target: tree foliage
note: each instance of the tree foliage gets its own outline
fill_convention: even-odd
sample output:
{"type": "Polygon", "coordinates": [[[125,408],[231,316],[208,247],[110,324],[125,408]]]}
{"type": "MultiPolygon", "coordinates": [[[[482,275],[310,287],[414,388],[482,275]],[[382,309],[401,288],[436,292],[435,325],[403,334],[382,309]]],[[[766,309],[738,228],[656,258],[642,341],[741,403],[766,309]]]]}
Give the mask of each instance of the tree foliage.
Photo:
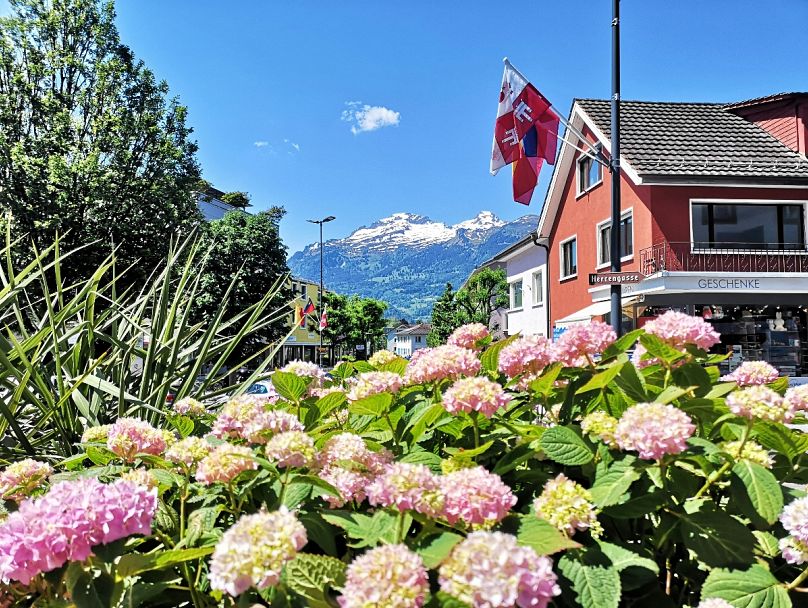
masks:
{"type": "Polygon", "coordinates": [[[434,304],[431,319],[431,330],[427,337],[427,342],[430,347],[437,346],[445,342],[448,337],[457,326],[457,312],[455,300],[455,293],[451,283],[447,283],[444,292],[434,304]]]}
{"type": "Polygon", "coordinates": [[[324,340],[335,347],[339,351],[352,350],[355,345],[362,344],[372,348],[378,345],[384,338],[386,325],[384,314],[388,304],[371,298],[364,298],[357,295],[347,296],[334,293],[326,293],[324,300],[327,305],[328,326],[323,332],[324,340]]]}
{"type": "Polygon", "coordinates": [[[496,309],[508,306],[508,286],[504,269],[483,268],[474,274],[459,291],[454,292],[449,282],[443,293],[433,306],[432,317],[432,330],[426,339],[431,347],[440,344],[459,326],[470,323],[481,323],[489,327],[492,314],[496,309]]]}
{"type": "Polygon", "coordinates": [[[0,181],[0,208],[13,213],[15,234],[29,234],[42,249],[59,234],[65,249],[85,245],[83,252],[65,261],[68,276],[87,276],[115,247],[120,266],[135,265],[142,277],[166,257],[172,238],[190,231],[200,220],[194,193],[200,174],[190,128],[186,124],[186,108],[169,95],[167,83],[160,81],[119,39],[112,2],[96,0],[11,0],[12,15],[0,19],[0,181]]]}

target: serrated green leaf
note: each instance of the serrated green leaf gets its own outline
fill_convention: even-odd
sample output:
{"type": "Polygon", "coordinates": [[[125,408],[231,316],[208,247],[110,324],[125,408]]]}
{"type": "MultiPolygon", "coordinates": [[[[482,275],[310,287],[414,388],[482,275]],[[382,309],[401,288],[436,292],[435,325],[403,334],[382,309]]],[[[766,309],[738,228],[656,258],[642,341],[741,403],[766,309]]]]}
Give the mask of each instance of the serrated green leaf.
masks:
{"type": "Polygon", "coordinates": [[[322,518],[320,514],[316,512],[302,513],[297,516],[306,529],[308,538],[322,548],[327,554],[335,557],[338,555],[335,540],[336,536],[336,530],[322,518]]]}
{"type": "Polygon", "coordinates": [[[396,373],[402,375],[405,373],[408,362],[404,359],[399,357],[379,367],[379,371],[386,371],[396,373]]]}
{"type": "Polygon", "coordinates": [[[590,490],[593,500],[598,507],[605,507],[617,504],[626,499],[625,495],[632,483],[641,477],[641,471],[637,468],[638,461],[636,457],[628,455],[621,460],[617,461],[602,475],[598,476],[590,490]]]}
{"type": "Polygon", "coordinates": [[[656,574],[659,570],[658,565],[651,559],[643,557],[632,551],[621,546],[606,542],[600,541],[598,545],[603,553],[608,557],[611,562],[613,567],[619,572],[630,567],[637,567],[649,570],[656,574]]]}
{"type": "Polygon", "coordinates": [[[737,608],[792,608],[792,603],[787,591],[767,569],[760,565],[755,564],[747,570],[731,570],[717,569],[710,572],[702,588],[701,598],[717,598],[724,599],[737,608]]]}
{"type": "Polygon", "coordinates": [[[517,335],[512,335],[505,339],[494,343],[485,350],[481,356],[481,367],[486,372],[493,373],[497,373],[498,367],[499,354],[503,348],[520,337],[517,335]]]}
{"type": "Polygon", "coordinates": [[[186,416],[171,416],[169,419],[171,424],[175,428],[182,438],[188,437],[194,430],[194,421],[190,418],[186,416]]]}
{"type": "Polygon", "coordinates": [[[456,545],[463,540],[463,536],[450,532],[444,532],[437,534],[428,536],[417,544],[414,548],[417,553],[421,556],[427,569],[434,569],[438,567],[451,552],[456,545]]]}
{"type": "Polygon", "coordinates": [[[542,396],[548,396],[554,387],[554,384],[564,366],[559,363],[555,363],[545,369],[540,377],[530,383],[529,388],[532,393],[542,396]]]}
{"type": "Polygon", "coordinates": [[[346,564],[335,558],[326,556],[299,553],[285,567],[285,583],[300,596],[306,600],[306,605],[315,608],[331,608],[330,595],[330,590],[335,587],[340,587],[344,585],[346,564]]]}
{"type": "Polygon", "coordinates": [[[753,550],[755,538],[748,528],[726,513],[715,510],[709,505],[703,505],[701,509],[692,513],[681,514],[682,522],[681,529],[685,545],[695,553],[699,560],[712,567],[746,566],[754,561],[753,550]]]}
{"type": "Polygon", "coordinates": [[[558,562],[558,569],[570,583],[582,608],[617,608],[619,604],[622,590],[619,574],[602,552],[591,549],[566,553],[558,562]]]}
{"type": "Polygon", "coordinates": [[[394,397],[388,393],[379,393],[351,403],[348,408],[350,413],[362,416],[372,416],[375,418],[383,416],[389,408],[394,397]]]}
{"type": "Polygon", "coordinates": [[[271,376],[271,380],[273,385],[277,391],[283,398],[293,402],[299,401],[307,391],[309,385],[312,381],[312,378],[306,377],[302,377],[290,372],[275,371],[271,376]]]}
{"type": "Polygon", "coordinates": [[[545,431],[539,442],[541,448],[550,459],[561,464],[574,466],[586,464],[592,461],[594,457],[594,453],[590,446],[586,443],[577,430],[571,427],[555,426],[545,431]]]}
{"type": "Polygon", "coordinates": [[[741,458],[733,465],[732,472],[735,476],[732,483],[742,483],[755,510],[767,523],[774,524],[783,508],[783,494],[779,483],[773,474],[759,464],[741,458]]]}
{"type": "Polygon", "coordinates": [[[347,400],[345,393],[340,391],[338,392],[329,393],[319,398],[316,403],[320,418],[325,417],[333,411],[342,407],[343,407],[347,400]]]}
{"type": "Polygon", "coordinates": [[[444,452],[452,456],[463,458],[472,458],[480,455],[486,452],[494,443],[493,439],[475,448],[468,449],[460,448],[444,447],[444,452]]]}
{"type": "Polygon", "coordinates": [[[760,444],[769,449],[782,453],[791,461],[808,451],[808,434],[792,430],[781,424],[773,423],[756,423],[753,430],[755,437],[760,444]]]}
{"type": "Polygon", "coordinates": [[[441,465],[442,459],[436,454],[423,450],[415,450],[408,453],[398,460],[400,462],[404,462],[414,464],[421,464],[426,466],[435,472],[439,472],[441,469],[441,465]]]}
{"type": "Polygon", "coordinates": [[[533,549],[540,555],[549,555],[563,550],[576,548],[581,546],[569,538],[545,520],[541,519],[534,515],[521,516],[517,536],[518,542],[533,549]]]}
{"type": "Polygon", "coordinates": [[[450,415],[441,404],[434,404],[425,408],[410,420],[408,426],[411,427],[410,433],[412,438],[412,443],[417,443],[422,437],[428,428],[430,427],[443,417],[449,419],[450,415]]]}
{"type": "MultiPolygon", "coordinates": [[[[579,394],[594,390],[601,390],[613,382],[614,380],[621,371],[623,365],[617,364],[612,364],[609,368],[594,375],[582,387],[577,390],[578,395],[579,394]]],[[[631,365],[630,363],[625,365],[631,365]]]]}
{"type": "Polygon", "coordinates": [[[672,347],[664,342],[656,336],[649,334],[645,334],[640,337],[640,342],[645,348],[648,354],[669,364],[684,358],[688,355],[672,347]]]}
{"type": "Polygon", "coordinates": [[[224,509],[223,505],[215,505],[210,507],[201,507],[191,512],[188,516],[186,529],[185,544],[189,547],[193,547],[203,535],[211,532],[215,529],[216,523],[219,514],[224,509]]]}
{"type": "Polygon", "coordinates": [[[185,562],[199,559],[212,553],[215,547],[200,547],[187,549],[159,551],[147,554],[140,554],[132,553],[122,556],[118,562],[116,571],[119,578],[125,578],[149,571],[166,569],[185,562]]]}

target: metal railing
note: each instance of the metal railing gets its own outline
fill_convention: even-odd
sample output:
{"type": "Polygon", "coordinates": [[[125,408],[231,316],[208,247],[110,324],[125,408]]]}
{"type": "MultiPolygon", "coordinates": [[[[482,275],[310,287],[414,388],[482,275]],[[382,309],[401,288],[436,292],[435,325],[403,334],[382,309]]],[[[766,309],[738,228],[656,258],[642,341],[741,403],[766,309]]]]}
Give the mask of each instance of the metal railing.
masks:
{"type": "Polygon", "coordinates": [[[804,243],[697,242],[665,242],[660,242],[640,251],[640,271],[647,276],[662,271],[735,272],[764,273],[777,273],[808,272],[808,249],[804,243]]]}

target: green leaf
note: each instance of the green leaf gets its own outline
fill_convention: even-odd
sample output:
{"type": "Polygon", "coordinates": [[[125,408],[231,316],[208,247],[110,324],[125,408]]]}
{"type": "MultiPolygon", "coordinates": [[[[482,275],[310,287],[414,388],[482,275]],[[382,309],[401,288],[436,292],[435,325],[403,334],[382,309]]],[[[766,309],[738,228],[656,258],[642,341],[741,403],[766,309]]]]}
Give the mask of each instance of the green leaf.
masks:
{"type": "Polygon", "coordinates": [[[208,507],[201,507],[192,511],[188,517],[186,531],[185,542],[186,546],[193,547],[204,534],[209,534],[214,531],[219,513],[224,509],[224,505],[216,505],[208,507]]]}
{"type": "Polygon", "coordinates": [[[344,585],[346,564],[335,558],[326,556],[298,553],[293,560],[285,566],[285,580],[287,585],[299,595],[306,600],[306,605],[315,608],[331,608],[329,591],[334,587],[340,587],[344,585]]]}
{"type": "Polygon", "coordinates": [[[329,555],[334,556],[338,556],[335,539],[336,538],[335,529],[322,518],[319,513],[315,512],[309,513],[302,513],[297,516],[306,529],[309,540],[313,541],[329,555]]]}
{"type": "Polygon", "coordinates": [[[212,553],[215,547],[201,547],[186,549],[160,551],[148,554],[138,554],[132,553],[122,556],[117,566],[117,574],[120,579],[136,575],[145,572],[165,569],[185,562],[199,559],[212,553]]]}
{"type": "Polygon", "coordinates": [[[555,382],[563,368],[563,366],[559,363],[555,363],[545,369],[540,377],[530,383],[529,388],[532,393],[547,397],[554,387],[555,382]]]}
{"type": "Polygon", "coordinates": [[[554,461],[566,465],[583,465],[592,461],[594,457],[594,452],[581,436],[578,430],[570,427],[556,426],[547,430],[542,436],[539,443],[541,448],[547,456],[554,461]]]}
{"type": "Polygon", "coordinates": [[[378,369],[381,371],[386,371],[396,373],[402,375],[405,373],[408,361],[400,357],[383,365],[378,369]]]}
{"type": "Polygon", "coordinates": [[[394,538],[399,518],[381,510],[377,511],[372,517],[367,515],[338,510],[333,510],[321,513],[325,521],[344,530],[348,536],[357,541],[349,546],[358,548],[375,546],[384,538],[394,538]]]}
{"type": "Polygon", "coordinates": [[[651,571],[657,575],[659,571],[658,565],[651,559],[643,557],[632,551],[623,547],[599,540],[598,545],[603,553],[607,556],[616,570],[620,572],[627,568],[634,567],[643,568],[651,571]]]}
{"type": "Polygon", "coordinates": [[[787,591],[767,569],[760,565],[755,564],[747,570],[731,570],[717,569],[710,572],[702,588],[701,598],[718,598],[726,600],[732,605],[739,608],[792,608],[792,603],[787,591]]]}
{"type": "Polygon", "coordinates": [[[95,464],[102,467],[112,461],[115,457],[114,453],[104,448],[89,446],[86,451],[88,458],[95,464]]]}
{"type": "Polygon", "coordinates": [[[654,335],[649,334],[645,334],[640,337],[640,342],[645,348],[648,354],[669,364],[679,360],[688,355],[670,346],[654,335]]]}
{"type": "Polygon", "coordinates": [[[76,569],[66,578],[67,588],[75,608],[108,608],[114,604],[114,596],[120,596],[123,590],[122,586],[116,583],[109,574],[102,572],[97,576],[91,571],[76,569]]]}
{"type": "Polygon", "coordinates": [[[460,448],[444,447],[444,452],[452,456],[463,458],[473,458],[486,452],[494,443],[493,439],[475,448],[469,449],[460,448]]]}
{"type": "Polygon", "coordinates": [[[450,532],[444,532],[437,534],[428,536],[418,543],[415,547],[416,552],[421,556],[427,569],[433,569],[438,567],[451,552],[456,545],[463,540],[463,536],[450,532]]]}
{"type": "Polygon", "coordinates": [[[783,494],[779,483],[773,474],[759,464],[742,459],[733,464],[732,471],[735,477],[731,483],[741,482],[746,489],[747,494],[756,512],[769,524],[775,523],[783,508],[783,494]]]}
{"type": "Polygon", "coordinates": [[[808,451],[808,434],[794,431],[781,424],[773,423],[757,423],[754,427],[754,433],[757,440],[760,444],[769,449],[782,453],[791,461],[808,451]]]}
{"type": "Polygon", "coordinates": [[[643,376],[637,372],[637,368],[632,364],[622,366],[621,372],[615,379],[616,384],[625,394],[628,397],[636,402],[645,402],[649,401],[643,376]]]}
{"type": "Polygon", "coordinates": [[[346,402],[346,395],[342,392],[335,392],[333,393],[329,393],[318,399],[316,403],[317,408],[321,419],[333,411],[343,406],[346,402]]]}
{"type": "Polygon", "coordinates": [[[352,414],[379,417],[383,416],[389,408],[393,399],[393,395],[386,393],[378,393],[351,403],[348,409],[352,414]]]}
{"type": "Polygon", "coordinates": [[[558,569],[565,578],[570,582],[581,608],[617,608],[621,598],[621,584],[618,570],[612,566],[608,558],[600,551],[591,549],[569,552],[562,556],[558,563],[558,569]]]}
{"type": "Polygon", "coordinates": [[[499,354],[503,348],[520,337],[517,333],[503,340],[493,343],[490,347],[485,350],[481,356],[481,367],[485,372],[494,373],[498,373],[498,366],[499,354]]]}
{"type": "Polygon", "coordinates": [[[504,454],[494,467],[492,472],[498,475],[503,475],[514,469],[522,463],[530,459],[537,454],[538,450],[532,448],[527,444],[523,444],[515,447],[504,454]]]}
{"type": "Polygon", "coordinates": [[[660,403],[667,404],[671,403],[682,396],[688,393],[689,389],[671,385],[665,389],[654,398],[654,401],[660,403]]]}
{"type": "Polygon", "coordinates": [[[412,443],[417,443],[422,437],[428,428],[438,421],[441,417],[449,418],[450,414],[445,410],[441,404],[435,404],[425,408],[409,421],[409,425],[411,428],[410,433],[412,437],[412,443]]]}
{"type": "Polygon", "coordinates": [[[436,454],[420,449],[422,450],[414,450],[408,453],[398,460],[400,462],[404,462],[414,464],[421,464],[427,466],[435,472],[439,472],[441,469],[441,465],[442,459],[436,454]]]}
{"type": "Polygon", "coordinates": [[[276,371],[271,375],[272,384],[281,396],[289,401],[295,402],[299,401],[306,392],[310,383],[312,382],[312,378],[299,376],[293,373],[287,372],[276,371]]]}
{"type": "Polygon", "coordinates": [[[532,514],[520,517],[519,527],[517,537],[519,543],[532,548],[540,555],[549,555],[563,550],[576,548],[580,546],[546,521],[532,514]]]}
{"type": "Polygon", "coordinates": [[[169,418],[170,422],[178,432],[182,438],[188,437],[194,431],[194,421],[190,418],[186,416],[173,416],[169,418]]]}
{"type": "MultiPolygon", "coordinates": [[[[621,371],[623,366],[620,363],[612,365],[605,370],[592,376],[586,384],[577,390],[577,393],[583,393],[594,390],[601,390],[611,384],[621,371]]],[[[631,365],[633,364],[627,363],[624,365],[631,365]]]]}
{"type": "Polygon", "coordinates": [[[643,334],[645,330],[637,329],[629,332],[620,337],[613,343],[606,348],[602,354],[602,359],[605,360],[626,352],[628,350],[634,345],[639,336],[643,334]]]}
{"type": "Polygon", "coordinates": [[[681,530],[685,545],[695,553],[699,560],[712,567],[727,567],[750,564],[754,560],[753,551],[755,544],[755,537],[748,528],[726,513],[714,510],[711,506],[704,505],[698,512],[681,514],[681,530]]]}
{"type": "Polygon", "coordinates": [[[299,485],[308,486],[317,490],[320,490],[320,494],[323,494],[338,497],[340,496],[340,492],[333,486],[321,478],[315,475],[295,475],[288,482],[290,486],[299,485]]]}
{"type": "Polygon", "coordinates": [[[590,490],[594,503],[600,507],[605,507],[618,504],[627,499],[625,495],[632,483],[641,477],[641,471],[637,467],[637,458],[628,454],[621,460],[615,462],[604,474],[597,477],[590,490]]]}

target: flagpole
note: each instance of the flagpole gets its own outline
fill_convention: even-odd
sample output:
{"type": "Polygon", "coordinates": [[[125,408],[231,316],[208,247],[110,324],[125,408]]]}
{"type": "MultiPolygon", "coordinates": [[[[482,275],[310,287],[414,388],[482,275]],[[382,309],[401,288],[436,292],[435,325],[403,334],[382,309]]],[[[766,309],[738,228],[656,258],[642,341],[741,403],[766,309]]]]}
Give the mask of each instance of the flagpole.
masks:
{"type": "MultiPolygon", "coordinates": [[[[621,208],[620,143],[620,0],[612,0],[612,86],[611,109],[611,152],[610,157],[611,191],[611,227],[610,231],[611,265],[611,272],[620,272],[621,268],[620,234],[621,208]]],[[[622,284],[611,284],[610,291],[610,315],[611,325],[618,337],[622,334],[622,284]]]]}

